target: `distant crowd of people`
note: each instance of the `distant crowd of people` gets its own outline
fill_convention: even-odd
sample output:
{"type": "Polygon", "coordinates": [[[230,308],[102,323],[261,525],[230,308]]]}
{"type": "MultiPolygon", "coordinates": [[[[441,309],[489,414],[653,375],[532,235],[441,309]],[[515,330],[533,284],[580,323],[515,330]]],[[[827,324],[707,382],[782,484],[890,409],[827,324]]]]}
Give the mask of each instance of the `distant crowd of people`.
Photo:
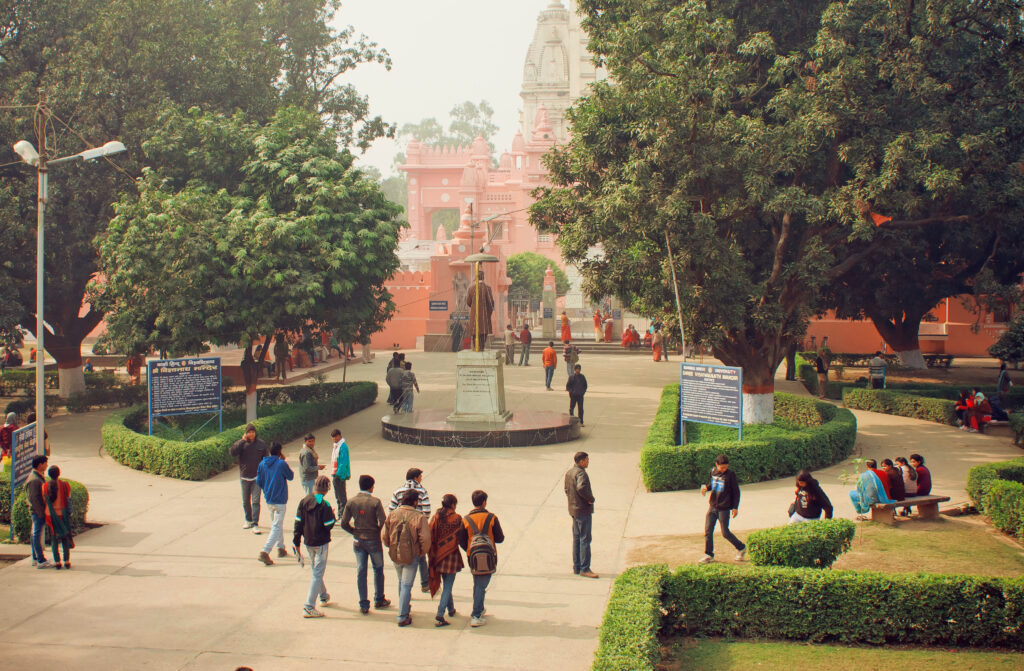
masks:
{"type": "Polygon", "coordinates": [[[412,413],[414,404],[414,393],[419,393],[420,389],[415,375],[412,371],[412,363],[406,360],[406,354],[395,351],[391,359],[387,364],[385,380],[389,390],[389,396],[387,402],[392,408],[395,413],[412,413]]]}

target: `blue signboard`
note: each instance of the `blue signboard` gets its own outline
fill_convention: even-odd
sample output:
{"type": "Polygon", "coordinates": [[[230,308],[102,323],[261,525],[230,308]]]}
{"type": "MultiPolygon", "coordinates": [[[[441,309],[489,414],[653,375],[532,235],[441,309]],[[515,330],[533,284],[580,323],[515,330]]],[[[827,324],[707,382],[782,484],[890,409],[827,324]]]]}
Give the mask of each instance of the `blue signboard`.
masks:
{"type": "MultiPolygon", "coordinates": [[[[34,422],[26,426],[15,430],[12,434],[11,475],[11,510],[14,510],[14,503],[18,490],[28,478],[32,470],[32,461],[37,451],[36,430],[37,424],[34,422]]],[[[13,525],[11,525],[11,537],[13,540],[13,525]]]]}
{"type": "Polygon", "coordinates": [[[549,307],[545,307],[544,309],[543,307],[543,318],[553,318],[554,316],[554,309],[549,307]]]}
{"type": "Polygon", "coordinates": [[[688,363],[681,363],[680,407],[681,421],[688,421],[733,427],[739,429],[739,439],[742,440],[742,368],[688,363]]]}
{"type": "Polygon", "coordinates": [[[222,429],[222,397],[221,362],[219,357],[199,357],[153,361],[148,362],[148,368],[150,433],[152,433],[152,417],[213,412],[221,413],[221,431],[222,429]]]}
{"type": "Polygon", "coordinates": [[[448,311],[448,300],[429,300],[429,311],[448,311]]]}

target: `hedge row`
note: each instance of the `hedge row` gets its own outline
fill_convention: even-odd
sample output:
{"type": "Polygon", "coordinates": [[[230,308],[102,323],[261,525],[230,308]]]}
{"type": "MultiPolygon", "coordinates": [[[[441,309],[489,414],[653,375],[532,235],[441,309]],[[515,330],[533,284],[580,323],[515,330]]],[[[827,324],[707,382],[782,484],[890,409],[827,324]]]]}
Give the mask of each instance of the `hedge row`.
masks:
{"type": "Polygon", "coordinates": [[[753,563],[760,566],[777,566],[819,568],[829,568],[839,556],[850,548],[856,531],[855,523],[846,519],[835,518],[811,521],[755,531],[749,534],[747,542],[748,555],[753,563]]]}
{"type": "Polygon", "coordinates": [[[848,388],[842,390],[843,404],[850,408],[920,419],[950,425],[956,425],[955,401],[912,394],[900,391],[848,388]]]}
{"type": "Polygon", "coordinates": [[[1014,436],[1014,441],[1016,445],[1024,447],[1024,413],[1016,413],[1010,415],[1009,425],[1014,436]]]}
{"type": "Polygon", "coordinates": [[[657,636],[660,627],[662,600],[662,582],[668,571],[664,565],[650,565],[630,568],[617,577],[604,617],[599,635],[599,645],[593,664],[594,671],[629,671],[654,670],[660,660],[657,636]]]}
{"type": "Polygon", "coordinates": [[[741,441],[733,439],[720,439],[721,431],[694,426],[696,438],[685,445],[679,446],[679,384],[673,384],[664,389],[659,407],[642,450],[640,464],[645,486],[650,491],[664,491],[694,488],[705,482],[716,457],[723,453],[729,456],[730,465],[740,482],[747,483],[789,476],[804,468],[817,468],[836,463],[849,456],[856,438],[856,420],[850,411],[811,399],[782,393],[775,393],[775,425],[744,427],[750,436],[741,441]],[[702,439],[701,433],[707,434],[710,438],[702,439]]]}
{"type": "MultiPolygon", "coordinates": [[[[15,536],[22,542],[27,542],[31,533],[31,522],[26,495],[23,487],[18,491],[14,504],[13,522],[11,505],[10,478],[0,479],[0,523],[13,525],[15,536]]],[[[87,488],[77,481],[64,479],[71,487],[72,510],[71,521],[74,533],[84,529],[89,503],[89,496],[87,488]]]]}
{"type": "Polygon", "coordinates": [[[970,497],[980,512],[989,516],[994,526],[1004,532],[1015,536],[1024,541],[1024,457],[1007,461],[984,464],[972,467],[968,473],[967,490],[970,497]]]}
{"type": "MultiPolygon", "coordinates": [[[[154,474],[188,480],[204,480],[231,467],[236,462],[228,453],[229,447],[240,438],[244,425],[233,427],[211,438],[191,443],[145,435],[132,429],[145,423],[146,407],[112,413],[102,427],[103,447],[111,457],[125,465],[154,474]]],[[[270,415],[262,417],[255,422],[259,437],[266,442],[285,442],[303,435],[314,427],[343,418],[373,404],[379,391],[375,382],[355,382],[283,388],[263,395],[262,402],[267,403],[274,399],[288,400],[270,415]],[[320,400],[299,400],[314,398],[319,394],[327,397],[320,400]]]]}
{"type": "Polygon", "coordinates": [[[888,574],[854,571],[826,571],[777,567],[756,568],[715,565],[681,567],[663,580],[665,618],[663,624],[687,635],[785,638],[813,642],[836,642],[848,644],[893,644],[1024,648],[1024,578],[994,578],[974,576],[911,574],[888,574]]]}

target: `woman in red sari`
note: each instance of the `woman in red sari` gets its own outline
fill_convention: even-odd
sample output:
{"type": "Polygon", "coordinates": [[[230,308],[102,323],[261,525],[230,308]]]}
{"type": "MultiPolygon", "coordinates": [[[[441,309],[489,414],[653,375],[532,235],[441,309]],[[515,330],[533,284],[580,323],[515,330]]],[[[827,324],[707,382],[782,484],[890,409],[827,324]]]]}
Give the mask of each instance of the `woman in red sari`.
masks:
{"type": "Polygon", "coordinates": [[[663,342],[664,340],[663,336],[660,330],[655,330],[652,341],[653,361],[661,361],[662,357],[663,342]]]}
{"type": "Polygon", "coordinates": [[[53,558],[56,569],[71,568],[69,557],[70,549],[73,545],[70,516],[71,512],[70,484],[59,479],[60,471],[59,466],[53,465],[47,471],[51,480],[43,484],[42,490],[43,498],[46,504],[45,519],[50,535],[53,558]],[[63,567],[58,551],[58,543],[63,551],[63,567]]]}
{"type": "Polygon", "coordinates": [[[441,508],[436,511],[430,522],[431,536],[431,545],[428,552],[429,588],[432,597],[441,587],[441,594],[435,619],[435,627],[442,627],[451,624],[444,618],[445,610],[450,617],[456,615],[452,595],[452,589],[456,573],[464,567],[457,539],[459,533],[464,527],[462,519],[455,511],[457,500],[453,494],[445,494],[441,502],[441,508]]]}
{"type": "Polygon", "coordinates": [[[561,338],[562,342],[567,342],[572,340],[572,337],[570,325],[570,321],[565,311],[561,312],[561,338]]]}

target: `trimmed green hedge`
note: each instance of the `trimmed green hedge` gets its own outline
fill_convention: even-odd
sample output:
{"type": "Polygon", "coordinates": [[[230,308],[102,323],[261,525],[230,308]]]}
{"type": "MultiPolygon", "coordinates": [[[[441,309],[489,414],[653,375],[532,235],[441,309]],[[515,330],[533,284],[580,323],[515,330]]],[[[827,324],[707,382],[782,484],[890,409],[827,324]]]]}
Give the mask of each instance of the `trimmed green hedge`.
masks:
{"type": "Polygon", "coordinates": [[[1005,533],[1016,536],[1019,540],[1024,540],[1024,457],[1007,461],[984,464],[973,467],[969,470],[966,488],[970,497],[979,511],[988,516],[996,527],[1005,533]]]}
{"type": "MultiPolygon", "coordinates": [[[[103,447],[112,458],[132,468],[159,475],[188,480],[204,480],[233,466],[237,462],[227,453],[230,446],[240,438],[244,424],[229,429],[211,438],[191,443],[164,439],[139,433],[128,426],[144,426],[147,413],[145,406],[114,413],[105,421],[102,430],[103,447]]],[[[341,419],[373,404],[379,391],[375,382],[355,382],[280,388],[261,393],[261,400],[265,403],[278,399],[286,404],[277,407],[272,415],[262,417],[255,422],[259,437],[266,442],[286,442],[305,434],[310,428],[341,419]]]]}
{"type": "Polygon", "coordinates": [[[616,579],[599,634],[599,645],[592,668],[596,671],[653,671],[660,659],[657,637],[661,619],[662,593],[662,580],[669,573],[664,565],[636,566],[625,571],[616,579]]]}
{"type": "Polygon", "coordinates": [[[811,399],[783,393],[775,393],[775,425],[746,425],[744,441],[735,440],[735,430],[707,425],[687,424],[688,445],[679,446],[679,384],[664,388],[661,402],[642,450],[640,464],[645,486],[650,492],[696,488],[705,482],[716,457],[723,453],[729,456],[730,466],[742,484],[793,475],[803,468],[817,468],[836,463],[849,456],[856,438],[856,420],[850,411],[811,399]]]}
{"type": "Polygon", "coordinates": [[[1010,415],[1009,425],[1014,436],[1014,441],[1017,446],[1024,446],[1024,413],[1016,413],[1010,415]]]}
{"type": "Polygon", "coordinates": [[[848,644],[896,644],[1024,648],[1024,579],[969,576],[915,574],[888,574],[854,571],[825,571],[803,568],[767,567],[763,568],[712,565],[681,567],[664,579],[664,625],[686,635],[696,635],[779,638],[813,642],[838,642],[848,644]]]}
{"type": "Polygon", "coordinates": [[[864,410],[925,420],[955,426],[956,420],[955,401],[934,398],[897,391],[852,388],[848,387],[842,390],[842,402],[849,408],[864,410]]]}
{"type": "MultiPolygon", "coordinates": [[[[0,506],[0,522],[9,524],[13,527],[15,535],[20,542],[28,542],[31,532],[31,520],[24,486],[17,494],[14,504],[13,515],[10,506],[10,482],[9,477],[0,483],[0,498],[2,502],[0,506]]],[[[89,503],[89,494],[87,488],[78,481],[62,479],[70,484],[72,506],[71,523],[75,533],[84,529],[89,503]]]]}
{"type": "Polygon", "coordinates": [[[841,554],[850,549],[857,528],[852,521],[838,518],[811,521],[755,531],[749,534],[747,542],[748,555],[753,563],[760,566],[778,566],[818,568],[829,568],[841,554]]]}

